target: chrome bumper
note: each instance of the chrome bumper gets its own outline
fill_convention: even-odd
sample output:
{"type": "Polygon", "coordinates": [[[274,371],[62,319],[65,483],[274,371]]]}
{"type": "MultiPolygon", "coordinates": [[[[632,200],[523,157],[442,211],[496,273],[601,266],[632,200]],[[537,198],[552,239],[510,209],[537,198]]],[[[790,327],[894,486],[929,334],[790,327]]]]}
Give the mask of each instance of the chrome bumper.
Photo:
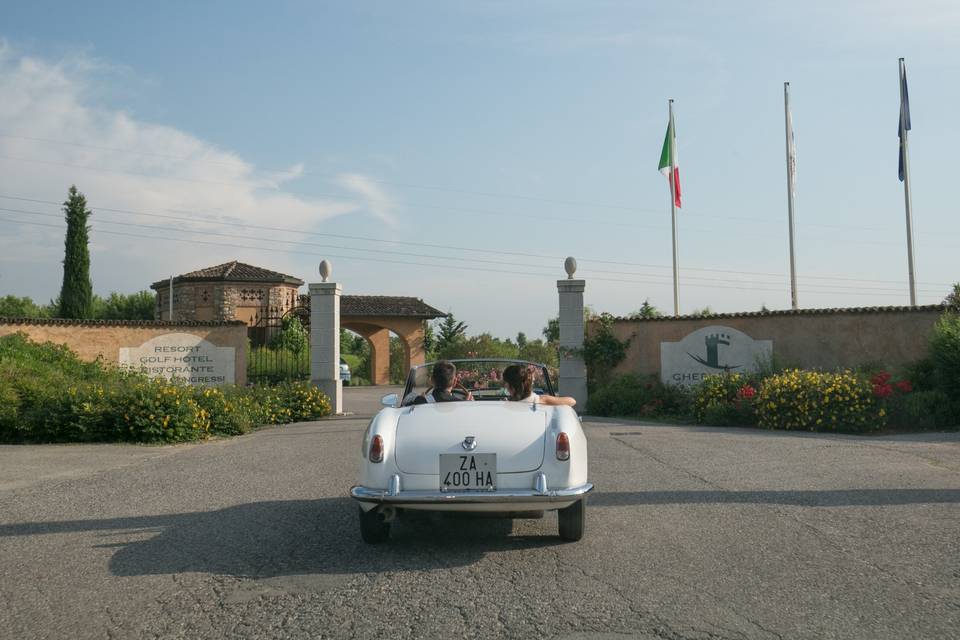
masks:
{"type": "Polygon", "coordinates": [[[446,491],[405,491],[391,492],[387,490],[355,486],[350,489],[351,497],[361,502],[397,504],[471,504],[525,502],[542,502],[546,503],[570,501],[585,495],[593,490],[593,485],[588,483],[577,487],[548,490],[544,492],[533,490],[472,491],[466,492],[446,491]]]}

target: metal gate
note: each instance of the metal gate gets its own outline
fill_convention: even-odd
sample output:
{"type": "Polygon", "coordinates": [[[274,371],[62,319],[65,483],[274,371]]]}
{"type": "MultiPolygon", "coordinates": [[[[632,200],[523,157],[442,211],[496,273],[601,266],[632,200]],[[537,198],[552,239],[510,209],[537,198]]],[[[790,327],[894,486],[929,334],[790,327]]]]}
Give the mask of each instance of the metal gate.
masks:
{"type": "Polygon", "coordinates": [[[275,384],[279,382],[291,380],[308,380],[310,375],[309,316],[309,308],[299,306],[287,311],[273,307],[264,307],[256,315],[253,323],[248,329],[249,350],[248,355],[247,380],[253,384],[275,384]]]}

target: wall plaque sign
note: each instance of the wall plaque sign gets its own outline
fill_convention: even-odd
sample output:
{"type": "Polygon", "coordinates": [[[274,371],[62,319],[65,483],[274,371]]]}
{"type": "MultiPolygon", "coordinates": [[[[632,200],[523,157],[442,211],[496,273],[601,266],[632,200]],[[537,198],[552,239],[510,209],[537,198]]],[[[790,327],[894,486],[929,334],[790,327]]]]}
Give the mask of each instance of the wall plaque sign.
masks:
{"type": "Polygon", "coordinates": [[[726,372],[752,372],[757,370],[760,364],[772,356],[773,342],[769,340],[755,340],[746,334],[733,328],[722,326],[707,326],[691,333],[678,342],[661,342],[661,380],[667,384],[689,386],[700,382],[708,375],[726,372]]]}
{"type": "Polygon", "coordinates": [[[122,347],[119,351],[119,362],[121,366],[146,374],[150,377],[181,378],[194,385],[208,385],[231,384],[235,382],[235,347],[219,347],[196,335],[185,333],[171,333],[158,336],[136,347],[122,347]]]}

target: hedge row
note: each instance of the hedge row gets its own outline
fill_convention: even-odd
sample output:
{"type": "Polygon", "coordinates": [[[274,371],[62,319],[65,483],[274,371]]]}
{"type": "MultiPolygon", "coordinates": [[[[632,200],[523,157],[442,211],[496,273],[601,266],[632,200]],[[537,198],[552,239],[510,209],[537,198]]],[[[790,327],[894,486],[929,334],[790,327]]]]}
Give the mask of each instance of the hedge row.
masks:
{"type": "Polygon", "coordinates": [[[302,382],[285,383],[270,387],[193,387],[181,382],[153,379],[100,362],[84,362],[63,345],[32,343],[23,333],[0,337],[0,442],[78,442],[103,441],[180,442],[204,439],[214,435],[232,435],[246,432],[257,426],[316,419],[331,413],[328,399],[313,386],[302,382]]]}

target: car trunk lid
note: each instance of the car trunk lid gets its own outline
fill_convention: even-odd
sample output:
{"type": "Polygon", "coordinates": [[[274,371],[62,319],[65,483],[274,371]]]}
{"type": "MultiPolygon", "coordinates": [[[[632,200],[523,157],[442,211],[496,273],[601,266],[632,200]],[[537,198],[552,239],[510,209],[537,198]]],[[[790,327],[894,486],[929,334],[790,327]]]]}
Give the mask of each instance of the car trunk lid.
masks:
{"type": "Polygon", "coordinates": [[[399,417],[396,440],[396,462],[401,472],[413,474],[438,474],[440,453],[463,453],[468,450],[463,447],[464,439],[473,436],[476,445],[470,453],[497,453],[497,473],[530,472],[542,466],[548,412],[542,407],[525,403],[478,401],[441,403],[416,406],[399,417]]]}

